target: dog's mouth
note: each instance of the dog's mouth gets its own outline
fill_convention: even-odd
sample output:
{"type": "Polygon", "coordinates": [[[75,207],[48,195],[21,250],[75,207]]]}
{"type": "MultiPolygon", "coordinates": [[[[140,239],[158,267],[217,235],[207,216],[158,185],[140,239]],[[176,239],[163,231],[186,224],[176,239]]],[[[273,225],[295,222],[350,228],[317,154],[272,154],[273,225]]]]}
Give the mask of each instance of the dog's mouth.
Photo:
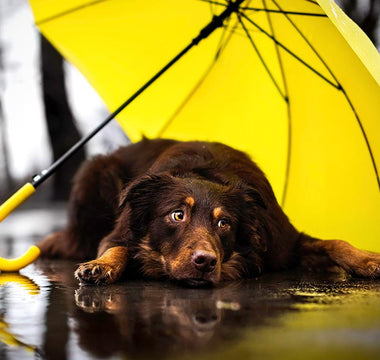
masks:
{"type": "Polygon", "coordinates": [[[184,278],[186,279],[181,279],[179,282],[183,285],[187,287],[196,288],[208,288],[213,286],[213,282],[209,280],[207,280],[203,278],[184,278]]]}

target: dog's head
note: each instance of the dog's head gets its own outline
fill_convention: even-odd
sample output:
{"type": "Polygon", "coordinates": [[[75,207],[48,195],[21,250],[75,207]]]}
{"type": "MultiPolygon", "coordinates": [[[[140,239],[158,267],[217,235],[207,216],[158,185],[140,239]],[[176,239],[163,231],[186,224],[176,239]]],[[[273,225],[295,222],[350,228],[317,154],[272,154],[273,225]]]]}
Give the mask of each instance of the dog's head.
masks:
{"type": "Polygon", "coordinates": [[[143,176],[129,186],[122,194],[121,207],[121,221],[125,229],[125,235],[144,274],[151,278],[169,277],[191,286],[203,286],[214,285],[223,280],[234,280],[261,269],[261,253],[265,250],[264,229],[260,213],[265,212],[265,205],[257,191],[238,182],[231,184],[223,184],[195,177],[177,177],[167,174],[143,176]]]}

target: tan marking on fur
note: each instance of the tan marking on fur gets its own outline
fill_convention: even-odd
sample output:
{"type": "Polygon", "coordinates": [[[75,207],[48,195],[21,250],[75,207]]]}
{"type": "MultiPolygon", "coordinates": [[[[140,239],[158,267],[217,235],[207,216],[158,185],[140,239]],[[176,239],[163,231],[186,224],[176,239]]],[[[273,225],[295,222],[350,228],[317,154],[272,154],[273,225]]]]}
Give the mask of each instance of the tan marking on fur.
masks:
{"type": "Polygon", "coordinates": [[[151,278],[159,278],[166,275],[165,270],[165,260],[163,256],[158,252],[153,250],[149,244],[149,235],[142,239],[139,245],[139,250],[135,256],[135,258],[141,262],[144,275],[145,275],[151,278]]]}
{"type": "Polygon", "coordinates": [[[204,227],[200,226],[193,230],[192,236],[187,240],[189,241],[183,245],[195,250],[197,249],[214,252],[218,258],[218,262],[223,258],[224,254],[223,248],[221,244],[217,242],[214,236],[210,235],[209,231],[204,227]]]}
{"type": "Polygon", "coordinates": [[[186,198],[184,202],[192,208],[193,207],[195,202],[194,198],[189,196],[189,197],[186,198]]]}
{"type": "Polygon", "coordinates": [[[192,249],[188,248],[183,248],[175,258],[170,260],[170,267],[173,272],[175,272],[178,270],[182,269],[190,264],[191,259],[191,255],[193,251],[192,249]]]}
{"type": "Polygon", "coordinates": [[[125,259],[127,258],[127,248],[123,246],[118,246],[110,248],[101,256],[101,257],[96,260],[101,260],[105,262],[107,262],[111,264],[115,264],[126,263],[125,259]]]}
{"type": "Polygon", "coordinates": [[[223,212],[221,207],[216,207],[218,208],[214,208],[213,213],[213,215],[214,219],[218,219],[222,214],[223,212]]]}
{"type": "Polygon", "coordinates": [[[80,280],[83,280],[89,282],[110,284],[118,280],[125,268],[127,263],[127,257],[128,251],[126,247],[122,246],[117,246],[108,249],[103,255],[96,259],[85,263],[80,264],[78,268],[75,273],[75,277],[80,280]],[[90,270],[91,276],[90,280],[87,275],[85,274],[86,270],[90,270]]]}

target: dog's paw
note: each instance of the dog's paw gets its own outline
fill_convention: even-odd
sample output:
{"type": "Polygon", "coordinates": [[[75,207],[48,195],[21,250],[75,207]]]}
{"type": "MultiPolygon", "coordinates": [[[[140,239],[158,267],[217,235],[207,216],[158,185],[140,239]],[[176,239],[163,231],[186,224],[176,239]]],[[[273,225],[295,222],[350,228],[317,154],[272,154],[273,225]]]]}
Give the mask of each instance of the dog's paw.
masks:
{"type": "Polygon", "coordinates": [[[374,254],[371,256],[369,256],[361,261],[360,263],[355,266],[350,267],[353,273],[353,274],[361,277],[372,278],[380,278],[380,255],[374,254]]]}
{"type": "Polygon", "coordinates": [[[366,278],[370,278],[374,279],[376,278],[380,278],[380,254],[373,253],[356,249],[354,249],[342,257],[345,270],[352,275],[366,278]]]}
{"type": "Polygon", "coordinates": [[[109,284],[113,283],[117,280],[118,276],[117,271],[110,265],[106,263],[100,262],[95,260],[93,261],[87,262],[79,265],[78,269],[74,273],[75,277],[82,283],[99,285],[104,284],[109,284]]]}

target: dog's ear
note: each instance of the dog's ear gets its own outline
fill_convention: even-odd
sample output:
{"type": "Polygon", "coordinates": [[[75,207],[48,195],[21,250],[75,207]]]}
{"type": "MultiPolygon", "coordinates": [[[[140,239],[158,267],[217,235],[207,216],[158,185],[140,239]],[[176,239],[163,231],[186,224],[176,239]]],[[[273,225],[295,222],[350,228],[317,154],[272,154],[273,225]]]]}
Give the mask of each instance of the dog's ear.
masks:
{"type": "Polygon", "coordinates": [[[130,184],[121,192],[119,204],[119,209],[120,213],[126,213],[129,218],[129,226],[132,231],[136,231],[140,234],[145,231],[151,217],[152,217],[154,209],[160,201],[164,193],[166,193],[171,189],[175,182],[174,178],[172,176],[165,174],[156,175],[148,174],[137,179],[130,184]]]}
{"type": "Polygon", "coordinates": [[[236,246],[236,250],[244,256],[248,256],[252,259],[255,258],[255,262],[258,267],[259,260],[266,251],[267,249],[268,228],[267,217],[267,206],[263,198],[258,190],[250,186],[245,185],[241,185],[240,190],[243,196],[244,205],[242,206],[244,209],[241,214],[236,246]]]}
{"type": "Polygon", "coordinates": [[[132,202],[147,201],[150,203],[152,203],[157,195],[159,190],[166,190],[170,188],[175,182],[172,176],[165,174],[156,175],[152,174],[148,174],[138,178],[131,183],[121,192],[119,204],[119,208],[122,209],[125,207],[128,202],[132,202]]]}
{"type": "Polygon", "coordinates": [[[246,184],[239,181],[236,181],[236,182],[232,184],[232,187],[238,190],[240,194],[242,194],[244,201],[246,204],[248,208],[253,209],[251,208],[256,208],[267,209],[267,207],[266,203],[261,195],[259,190],[252,186],[246,184]]]}
{"type": "Polygon", "coordinates": [[[260,193],[258,190],[252,187],[247,187],[243,189],[244,193],[244,197],[247,204],[247,205],[252,206],[259,207],[266,210],[267,206],[260,193]]]}

